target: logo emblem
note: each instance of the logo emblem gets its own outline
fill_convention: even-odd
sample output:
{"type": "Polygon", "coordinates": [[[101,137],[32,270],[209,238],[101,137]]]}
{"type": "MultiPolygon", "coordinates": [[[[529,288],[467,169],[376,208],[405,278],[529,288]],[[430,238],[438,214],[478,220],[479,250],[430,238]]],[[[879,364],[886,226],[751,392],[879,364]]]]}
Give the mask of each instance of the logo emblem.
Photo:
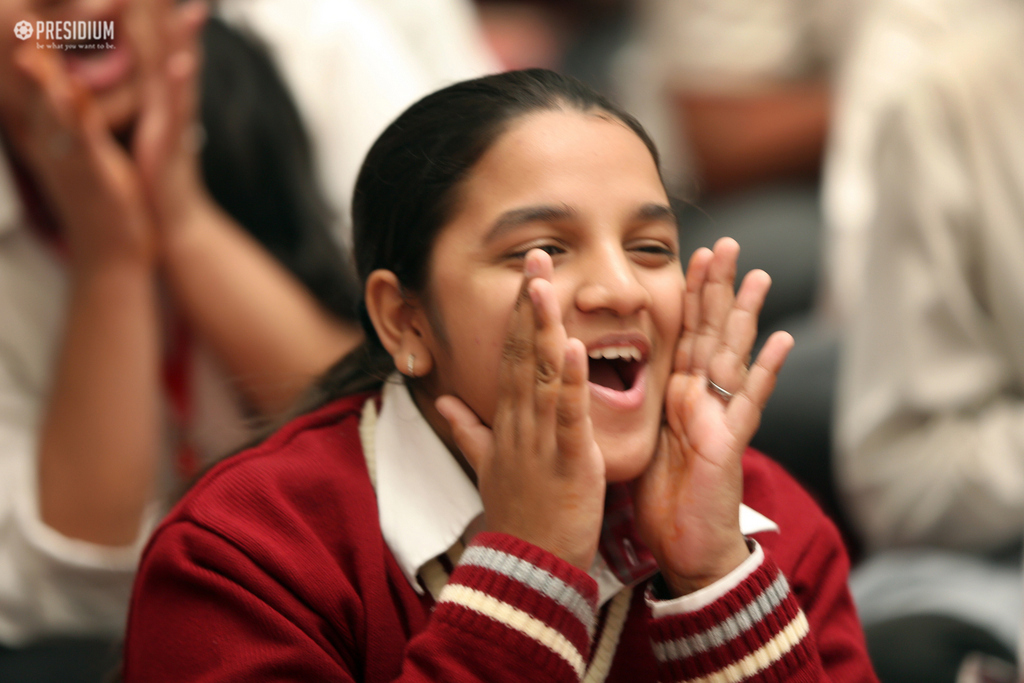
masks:
{"type": "Polygon", "coordinates": [[[23,41],[29,39],[33,34],[33,28],[30,22],[23,20],[15,24],[14,31],[16,37],[23,41]]]}

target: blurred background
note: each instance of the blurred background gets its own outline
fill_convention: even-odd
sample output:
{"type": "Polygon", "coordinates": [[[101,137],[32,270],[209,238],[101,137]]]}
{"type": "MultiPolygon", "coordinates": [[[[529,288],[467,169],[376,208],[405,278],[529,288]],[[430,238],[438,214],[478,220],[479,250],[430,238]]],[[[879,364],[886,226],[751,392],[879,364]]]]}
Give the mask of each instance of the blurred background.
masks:
{"type": "Polygon", "coordinates": [[[1022,610],[1021,541],[1024,535],[1024,89],[1024,2],[1006,0],[219,0],[198,39],[196,74],[185,85],[163,82],[144,68],[187,44],[190,19],[165,0],[0,0],[0,494],[0,681],[96,681],[111,671],[138,550],[162,508],[200,468],[242,443],[358,338],[347,214],[358,165],[377,134],[412,101],[447,83],[498,70],[542,66],[574,75],[615,100],[647,127],[661,150],[666,181],[676,206],[684,256],[727,235],[741,243],[741,271],[762,267],[774,278],[761,331],[790,330],[797,342],[753,443],[804,483],[843,532],[855,565],[850,583],[882,681],[1014,681],[1022,610]],[[119,33],[114,50],[67,52],[64,64],[91,87],[107,122],[106,136],[133,153],[122,159],[109,149],[84,175],[74,175],[64,139],[32,121],[65,120],[45,95],[61,88],[53,74],[30,78],[17,56],[25,47],[10,27],[27,19],[112,19],[119,33]],[[124,313],[137,347],[151,350],[131,366],[110,340],[126,338],[104,313],[81,302],[103,206],[90,218],[72,210],[86,195],[119,212],[138,209],[160,252],[160,291],[124,313]],[[191,84],[198,95],[194,109],[170,114],[182,131],[201,130],[196,148],[174,141],[163,159],[197,165],[201,176],[191,184],[147,174],[132,137],[154,103],[144,96],[154,82],[182,102],[191,84]],[[59,476],[35,475],[39,472],[120,470],[130,479],[97,478],[95,497],[67,497],[59,476]],[[166,237],[176,206],[197,207],[202,236],[182,243],[166,237]],[[160,199],[141,208],[121,183],[92,184],[120,163],[135,163],[139,193],[160,199]],[[106,505],[118,508],[120,527],[67,523],[106,505]],[[75,443],[123,454],[124,462],[93,462],[75,443]],[[250,346],[257,329],[287,330],[262,349],[250,346]],[[76,379],[71,358],[109,372],[76,379]],[[79,346],[110,346],[107,358],[73,355],[79,346]],[[236,298],[202,297],[213,281],[236,298]],[[275,315],[281,306],[301,312],[285,325],[275,315]]]}

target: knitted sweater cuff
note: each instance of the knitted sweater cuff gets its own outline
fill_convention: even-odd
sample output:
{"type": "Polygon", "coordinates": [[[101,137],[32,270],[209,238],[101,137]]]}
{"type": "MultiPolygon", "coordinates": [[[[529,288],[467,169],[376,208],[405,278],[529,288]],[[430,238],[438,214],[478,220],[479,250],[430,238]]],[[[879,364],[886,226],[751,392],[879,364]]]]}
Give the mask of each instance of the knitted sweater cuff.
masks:
{"type": "Polygon", "coordinates": [[[477,535],[464,552],[447,584],[440,594],[433,618],[442,620],[459,629],[474,633],[491,642],[508,643],[524,652],[524,661],[536,662],[544,670],[553,671],[567,667],[578,680],[584,673],[596,622],[597,584],[587,574],[544,550],[506,534],[485,532],[477,535]]]}
{"type": "Polygon", "coordinates": [[[785,680],[785,672],[797,670],[812,656],[808,622],[791,591],[787,580],[772,560],[768,558],[744,581],[717,600],[698,611],[667,616],[651,620],[651,635],[654,652],[662,669],[661,679],[673,681],[720,681],[724,683],[751,679],[785,680]]]}

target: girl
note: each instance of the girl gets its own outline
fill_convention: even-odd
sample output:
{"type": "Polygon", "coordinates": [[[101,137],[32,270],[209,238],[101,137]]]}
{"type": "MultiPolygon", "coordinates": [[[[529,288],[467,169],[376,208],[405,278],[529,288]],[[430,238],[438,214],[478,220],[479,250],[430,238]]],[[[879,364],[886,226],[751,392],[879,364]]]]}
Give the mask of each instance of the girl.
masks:
{"type": "Polygon", "coordinates": [[[299,116],[266,56],[220,23],[204,26],[205,5],[171,0],[0,0],[0,26],[39,21],[102,20],[115,24],[114,47],[64,44],[67,50],[51,49],[44,39],[20,42],[8,28],[0,33],[0,677],[28,642],[58,636],[118,636],[123,629],[136,563],[165,495],[194,468],[234,450],[249,438],[248,419],[278,414],[341,354],[362,340],[355,321],[355,296],[345,297],[344,258],[335,252],[299,116]],[[191,131],[200,120],[206,132],[202,155],[191,131]]]}
{"type": "Polygon", "coordinates": [[[133,595],[123,671],[127,681],[332,680],[393,681],[874,680],[845,583],[848,564],[836,531],[792,480],[763,456],[745,449],[792,341],[784,332],[770,338],[753,367],[747,364],[769,278],[756,271],[733,293],[737,245],[729,239],[692,256],[685,280],[678,259],[676,229],[652,145],[638,123],[583,86],[547,71],[525,71],[459,83],[417,102],[384,132],[364,161],[353,203],[357,264],[364,287],[366,343],[323,377],[311,409],[261,444],[219,465],[187,496],[159,529],[145,554],[133,595]]]}

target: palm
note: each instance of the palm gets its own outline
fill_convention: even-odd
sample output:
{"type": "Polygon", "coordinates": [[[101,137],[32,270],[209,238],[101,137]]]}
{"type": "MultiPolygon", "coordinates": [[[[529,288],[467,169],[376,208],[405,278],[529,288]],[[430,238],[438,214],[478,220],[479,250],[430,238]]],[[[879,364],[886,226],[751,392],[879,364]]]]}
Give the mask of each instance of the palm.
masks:
{"type": "Polygon", "coordinates": [[[756,270],[746,277],[738,295],[732,292],[738,247],[733,240],[721,240],[713,253],[703,249],[695,254],[688,269],[683,331],[665,402],[665,419],[657,453],[650,467],[636,484],[636,511],[640,531],[654,553],[664,573],[687,577],[697,585],[711,582],[733,567],[743,548],[737,513],[742,497],[742,454],[759,424],[761,412],[793,340],[784,332],[772,336],[754,366],[748,369],[749,356],[756,336],[756,320],[771,281],[765,273],[756,270]],[[734,395],[728,401],[709,388],[708,378],[734,395]]]}

